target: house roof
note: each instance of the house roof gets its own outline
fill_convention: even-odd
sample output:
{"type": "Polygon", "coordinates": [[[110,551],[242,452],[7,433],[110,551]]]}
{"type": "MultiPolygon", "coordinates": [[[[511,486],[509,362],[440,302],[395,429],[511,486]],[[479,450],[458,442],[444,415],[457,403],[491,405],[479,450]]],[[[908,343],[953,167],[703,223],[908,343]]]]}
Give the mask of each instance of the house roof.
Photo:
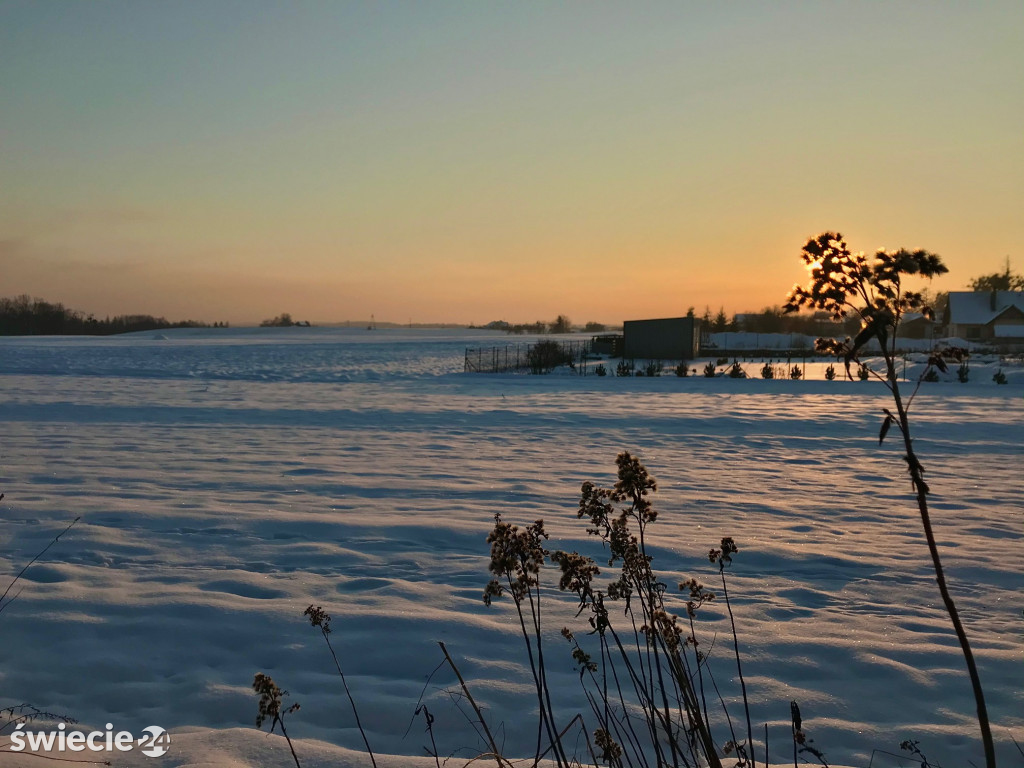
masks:
{"type": "Polygon", "coordinates": [[[1016,305],[1008,305],[996,311],[989,322],[993,322],[1004,317],[1011,318],[1019,318],[1024,316],[1024,308],[1016,305]]]}
{"type": "Polygon", "coordinates": [[[1024,292],[1004,291],[986,292],[963,291],[965,292],[949,292],[948,322],[960,325],[984,325],[995,319],[1011,306],[1024,311],[1024,292]]]}
{"type": "Polygon", "coordinates": [[[917,312],[908,312],[903,315],[901,320],[903,324],[914,322],[932,323],[934,321],[924,316],[923,313],[917,312]]]}

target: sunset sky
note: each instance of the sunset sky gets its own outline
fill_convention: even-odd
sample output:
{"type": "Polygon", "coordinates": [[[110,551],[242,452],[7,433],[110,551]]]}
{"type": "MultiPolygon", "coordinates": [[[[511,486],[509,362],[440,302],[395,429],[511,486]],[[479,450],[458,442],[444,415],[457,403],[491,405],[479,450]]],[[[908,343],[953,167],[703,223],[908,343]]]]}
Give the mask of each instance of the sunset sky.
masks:
{"type": "Polygon", "coordinates": [[[284,312],[316,322],[366,318],[404,322],[534,321],[565,313],[577,322],[680,315],[691,305],[737,312],[779,303],[804,272],[797,256],[806,238],[826,229],[840,229],[854,248],[923,247],[941,254],[952,272],[934,287],[954,291],[978,274],[1000,270],[1007,255],[1024,272],[1024,2],[1002,2],[402,2],[5,2],[0,3],[0,296],[27,293],[100,315],[138,313],[249,323],[284,312]]]}

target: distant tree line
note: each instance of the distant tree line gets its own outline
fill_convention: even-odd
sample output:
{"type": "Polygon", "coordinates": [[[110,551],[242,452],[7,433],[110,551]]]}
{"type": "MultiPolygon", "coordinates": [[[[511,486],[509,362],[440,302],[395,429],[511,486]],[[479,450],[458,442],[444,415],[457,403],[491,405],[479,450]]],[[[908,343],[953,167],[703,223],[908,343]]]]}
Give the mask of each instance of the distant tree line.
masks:
{"type": "Polygon", "coordinates": [[[1011,271],[1009,258],[1007,258],[1004,271],[978,277],[971,280],[969,285],[971,290],[977,292],[988,292],[1000,290],[1005,291],[1024,291],[1024,276],[1011,271]]]}
{"type": "MultiPolygon", "coordinates": [[[[483,326],[470,325],[469,328],[479,328],[504,331],[511,334],[562,334],[574,332],[573,326],[569,317],[561,313],[555,320],[550,322],[538,321],[532,323],[512,324],[503,320],[492,321],[483,326]]],[[[593,333],[604,332],[607,328],[605,324],[589,321],[583,327],[584,332],[593,333]]]]}
{"type": "Polygon", "coordinates": [[[781,306],[764,307],[760,312],[736,315],[725,330],[764,333],[801,334],[824,337],[848,335],[856,332],[858,327],[855,320],[851,319],[846,322],[835,322],[828,313],[821,312],[785,315],[781,306]]]}
{"type": "MultiPolygon", "coordinates": [[[[694,307],[689,307],[685,316],[699,320],[703,333],[737,332],[799,334],[820,337],[839,337],[855,335],[859,329],[859,319],[852,318],[842,322],[835,322],[827,311],[799,314],[786,314],[781,306],[767,306],[759,311],[727,315],[723,306],[715,314],[708,306],[698,318],[694,307]]],[[[560,314],[554,321],[514,324],[501,320],[491,322],[481,327],[490,330],[498,330],[513,334],[569,333],[573,330],[569,317],[560,314]]],[[[1004,270],[972,279],[969,283],[970,290],[978,292],[1001,291],[1024,291],[1024,276],[1013,272],[1007,259],[1004,270]]],[[[948,292],[932,293],[926,289],[921,292],[926,303],[934,309],[937,317],[944,317],[948,304],[948,292]]],[[[582,329],[589,333],[603,333],[606,329],[606,325],[595,322],[587,322],[582,329]]]]}
{"type": "Polygon", "coordinates": [[[308,320],[304,321],[294,321],[289,313],[283,313],[273,318],[261,321],[260,327],[311,327],[311,324],[308,320]]]}
{"type": "Polygon", "coordinates": [[[59,303],[52,303],[25,295],[12,298],[0,298],[0,335],[109,335],[130,332],[175,328],[228,327],[228,323],[207,323],[191,320],[172,322],[162,317],[154,317],[150,315],[123,315],[101,318],[68,308],[59,303]]]}
{"type": "Polygon", "coordinates": [[[492,330],[503,331],[510,334],[542,334],[547,333],[549,328],[548,323],[541,321],[537,321],[533,323],[525,323],[513,324],[503,320],[499,320],[490,322],[482,326],[476,326],[472,324],[468,328],[482,328],[488,330],[492,330]]]}
{"type": "Polygon", "coordinates": [[[738,332],[765,333],[785,333],[824,336],[831,336],[854,332],[856,328],[854,323],[836,323],[827,312],[797,315],[786,315],[781,306],[768,306],[757,312],[734,314],[730,319],[722,307],[714,316],[708,306],[702,315],[698,318],[693,307],[686,312],[688,317],[699,319],[702,330],[707,333],[738,332]]]}

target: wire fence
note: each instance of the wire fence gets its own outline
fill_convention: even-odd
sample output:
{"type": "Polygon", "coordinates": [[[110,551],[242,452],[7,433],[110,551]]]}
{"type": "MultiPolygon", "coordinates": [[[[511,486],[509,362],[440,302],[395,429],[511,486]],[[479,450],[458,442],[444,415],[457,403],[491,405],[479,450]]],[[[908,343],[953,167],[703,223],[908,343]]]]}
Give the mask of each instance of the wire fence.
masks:
{"type": "Polygon", "coordinates": [[[533,373],[547,373],[559,366],[566,365],[581,375],[587,375],[586,361],[591,357],[593,349],[593,339],[583,340],[543,340],[532,343],[520,343],[486,347],[469,347],[465,349],[464,372],[483,373],[496,373],[526,371],[533,373]]]}

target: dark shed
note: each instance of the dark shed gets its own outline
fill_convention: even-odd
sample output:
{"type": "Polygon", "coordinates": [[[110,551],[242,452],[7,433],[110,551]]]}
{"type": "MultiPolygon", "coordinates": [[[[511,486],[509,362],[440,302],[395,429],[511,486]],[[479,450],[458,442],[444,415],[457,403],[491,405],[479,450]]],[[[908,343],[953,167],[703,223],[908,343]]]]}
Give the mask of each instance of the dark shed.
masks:
{"type": "Polygon", "coordinates": [[[693,317],[625,321],[623,326],[624,342],[624,357],[628,359],[669,360],[694,360],[699,354],[700,321],[693,317]]]}

